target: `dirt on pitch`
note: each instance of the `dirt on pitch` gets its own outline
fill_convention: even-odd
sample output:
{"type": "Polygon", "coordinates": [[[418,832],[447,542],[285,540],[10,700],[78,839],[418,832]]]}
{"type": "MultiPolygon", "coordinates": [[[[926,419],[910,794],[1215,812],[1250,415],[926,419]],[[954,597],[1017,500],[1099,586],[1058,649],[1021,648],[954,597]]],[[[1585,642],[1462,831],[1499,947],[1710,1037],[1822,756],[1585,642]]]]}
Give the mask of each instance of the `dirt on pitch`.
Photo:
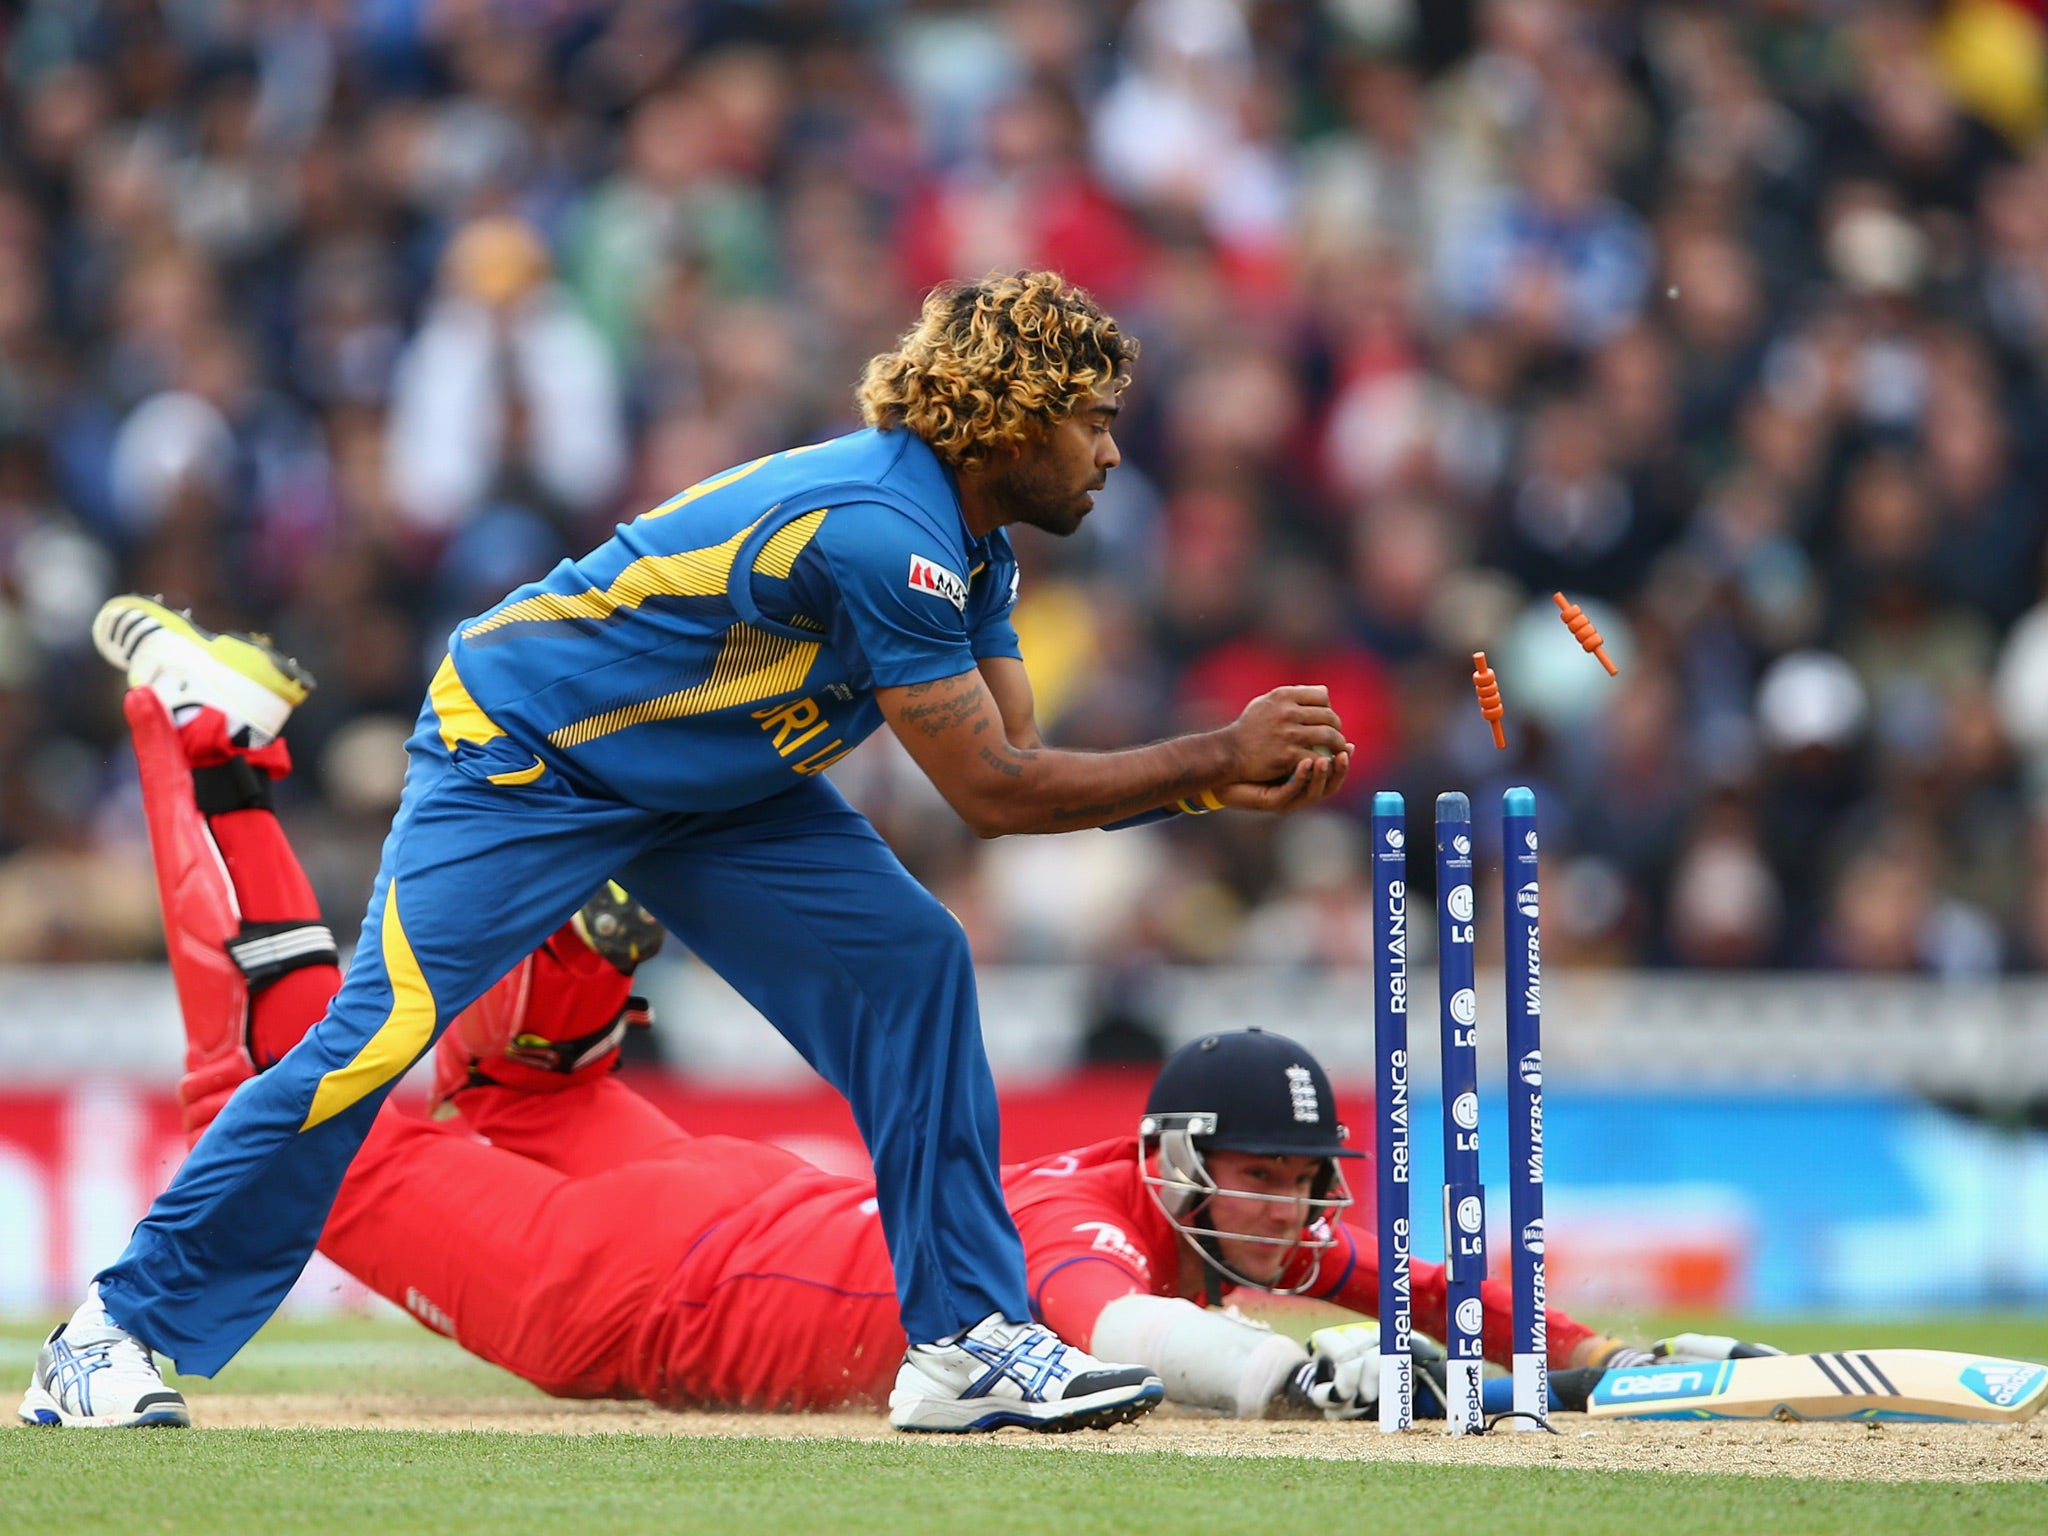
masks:
{"type": "MultiPolygon", "coordinates": [[[[1556,1416],[1557,1434],[1497,1432],[1481,1439],[1452,1440],[1435,1427],[1385,1436],[1372,1424],[1234,1421],[1167,1408],[1139,1423],[1111,1431],[1054,1436],[1004,1430],[993,1437],[925,1437],[925,1444],[997,1443],[1053,1453],[1159,1451],[1204,1455],[1611,1469],[1869,1480],[2048,1480],[2048,1420],[2013,1425],[1921,1424],[1595,1422],[1578,1415],[1556,1416]]],[[[237,1396],[206,1394],[190,1400],[196,1426],[207,1427],[329,1428],[831,1439],[896,1439],[881,1415],[864,1413],[761,1415],[666,1412],[638,1403],[455,1400],[394,1396],[237,1396]]]]}

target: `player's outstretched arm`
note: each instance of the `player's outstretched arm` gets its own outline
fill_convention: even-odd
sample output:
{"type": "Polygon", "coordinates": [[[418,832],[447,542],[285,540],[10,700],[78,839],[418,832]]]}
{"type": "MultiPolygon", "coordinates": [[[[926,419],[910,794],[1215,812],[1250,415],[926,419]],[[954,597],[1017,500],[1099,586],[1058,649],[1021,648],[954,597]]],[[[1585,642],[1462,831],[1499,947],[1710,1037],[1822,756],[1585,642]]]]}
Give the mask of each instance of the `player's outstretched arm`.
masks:
{"type": "MultiPolygon", "coordinates": [[[[1337,793],[1346,778],[1349,762],[1348,751],[1331,760],[1325,773],[1294,773],[1271,782],[1249,782],[1224,785],[1214,790],[1209,808],[1244,809],[1281,815],[1337,793]]],[[[1022,661],[1006,656],[985,657],[977,664],[1003,720],[1006,737],[1014,747],[1035,749],[1043,746],[1035,720],[1034,700],[1029,678],[1022,661]]]]}
{"type": "Polygon", "coordinates": [[[1349,747],[1323,687],[1285,687],[1254,699],[1232,726],[1117,752],[1085,753],[1036,746],[1037,731],[1029,716],[1030,694],[1018,666],[1016,680],[998,673],[1016,719],[1008,718],[979,670],[927,683],[878,690],[875,696],[884,716],[919,766],[977,836],[1058,832],[1094,827],[1228,786],[1281,781],[1295,791],[1285,808],[1327,795],[1348,764],[1349,747]]]}

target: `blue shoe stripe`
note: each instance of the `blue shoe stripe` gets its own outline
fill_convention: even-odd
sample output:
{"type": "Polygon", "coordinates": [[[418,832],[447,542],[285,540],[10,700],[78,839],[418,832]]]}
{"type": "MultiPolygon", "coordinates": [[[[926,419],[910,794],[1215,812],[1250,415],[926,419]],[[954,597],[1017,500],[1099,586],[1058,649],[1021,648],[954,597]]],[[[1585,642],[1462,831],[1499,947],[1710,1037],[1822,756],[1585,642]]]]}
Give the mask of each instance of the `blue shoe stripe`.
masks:
{"type": "Polygon", "coordinates": [[[1034,1329],[1000,1349],[969,1338],[958,1339],[958,1347],[988,1367],[960,1396],[966,1400],[984,1396],[1005,1378],[1016,1382],[1029,1402],[1047,1402],[1046,1385],[1072,1373],[1066,1362],[1070,1350],[1047,1330],[1034,1329]],[[1033,1354],[1034,1349],[1049,1344],[1051,1349],[1043,1354],[1033,1354]]]}
{"type": "Polygon", "coordinates": [[[94,1374],[109,1367],[111,1363],[104,1348],[76,1350],[60,1337],[48,1345],[51,1354],[50,1381],[47,1390],[62,1403],[69,1397],[75,1399],[77,1406],[73,1411],[77,1416],[88,1417],[93,1415],[91,1379],[94,1374]]]}

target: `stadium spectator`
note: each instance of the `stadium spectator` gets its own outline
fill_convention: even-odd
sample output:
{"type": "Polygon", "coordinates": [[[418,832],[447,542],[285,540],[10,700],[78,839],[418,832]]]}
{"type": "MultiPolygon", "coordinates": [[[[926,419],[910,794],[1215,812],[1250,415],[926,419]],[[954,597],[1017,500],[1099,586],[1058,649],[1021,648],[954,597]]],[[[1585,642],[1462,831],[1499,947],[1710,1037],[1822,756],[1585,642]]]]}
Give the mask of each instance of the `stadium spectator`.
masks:
{"type": "MultiPolygon", "coordinates": [[[[1124,311],[1154,364],[1125,410],[1126,486],[1056,563],[1026,547],[1023,607],[1054,670],[1115,653],[1050,720],[1079,745],[1168,727],[1197,660],[1259,642],[1275,568],[1305,558],[1340,578],[1334,623],[1402,703],[1385,782],[1421,792],[1470,762],[1460,652],[1497,644],[1552,583],[1607,598],[1653,650],[1702,749],[1671,755],[1666,857],[1613,860],[1598,816],[1552,811],[1551,842],[1622,915],[1587,950],[1641,964],[1676,958],[1676,914],[1736,889],[1728,805],[1751,807],[1781,905],[1706,948],[1801,964],[1825,952],[1835,867],[1819,850],[1924,812],[1930,784],[1958,784],[2018,873],[1938,838],[1921,883],[1990,915],[2007,965],[2039,966],[2029,892],[2048,887],[2048,846],[2030,835],[2048,769],[2018,683],[2044,589],[2041,431],[2048,402],[2048,154],[2038,85],[2047,36],[2039,6],[1458,0],[1381,7],[1163,0],[1125,6],[916,4],[239,7],[137,4],[115,12],[37,0],[0,23],[0,615],[0,859],[132,870],[137,826],[113,695],[80,664],[86,615],[109,590],[161,590],[208,621],[283,635],[329,682],[293,727],[305,768],[283,811],[308,849],[360,836],[326,751],[355,721],[409,712],[465,595],[596,544],[611,521],[739,461],[850,426],[849,379],[933,278],[1051,262],[1124,311]],[[1846,657],[1861,680],[1865,723],[1828,740],[1780,741],[1760,691],[1786,657],[1846,657]],[[451,264],[496,230],[486,281],[510,285],[506,353],[451,264]],[[71,815],[43,814],[47,763],[91,760],[71,815]],[[1958,768],[1942,738],[1993,728],[1958,768]]],[[[1243,832],[1245,852],[1147,900],[1232,912],[1198,946],[1223,959],[1282,891],[1263,831],[1243,832]]],[[[1517,739],[1529,778],[1584,783],[1573,804],[1625,803],[1637,788],[1581,752],[1642,703],[1614,688],[1585,724],[1517,739]]],[[[885,814],[919,874],[966,894],[1001,853],[885,814]]],[[[0,931],[0,959],[149,952],[154,940],[129,924],[54,939],[33,923],[0,931]]],[[[1079,956],[1008,925],[997,903],[981,933],[993,953],[1079,956]]]]}
{"type": "Polygon", "coordinates": [[[1586,350],[1607,337],[1635,314],[1646,298],[1651,266],[1647,238],[1633,214],[1604,195],[1596,162],[1562,125],[1549,125],[1522,151],[1515,186],[1488,199],[1448,249],[1442,274],[1447,302],[1455,313],[1505,321],[1524,345],[1537,350],[1586,350]]]}
{"type": "Polygon", "coordinates": [[[398,512],[421,534],[436,538],[454,535],[496,496],[508,494],[567,518],[610,506],[623,480],[626,447],[617,378],[594,326],[551,279],[551,258],[537,231],[516,218],[500,215],[474,220],[455,234],[443,259],[439,292],[398,362],[392,393],[388,467],[398,512]]]}

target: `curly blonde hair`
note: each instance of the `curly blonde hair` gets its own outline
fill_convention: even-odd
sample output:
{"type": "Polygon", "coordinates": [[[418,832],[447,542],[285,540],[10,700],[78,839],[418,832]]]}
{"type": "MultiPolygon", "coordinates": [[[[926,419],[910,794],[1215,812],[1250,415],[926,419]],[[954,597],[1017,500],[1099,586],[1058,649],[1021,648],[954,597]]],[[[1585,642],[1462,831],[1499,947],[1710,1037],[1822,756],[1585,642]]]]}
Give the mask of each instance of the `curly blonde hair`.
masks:
{"type": "Polygon", "coordinates": [[[927,296],[919,319],[894,351],[870,359],[856,394],[865,423],[886,431],[906,426],[955,469],[979,471],[995,450],[1030,442],[1069,418],[1090,394],[1105,387],[1124,388],[1138,348],[1086,292],[1047,270],[991,274],[976,283],[945,283],[927,296]]]}

